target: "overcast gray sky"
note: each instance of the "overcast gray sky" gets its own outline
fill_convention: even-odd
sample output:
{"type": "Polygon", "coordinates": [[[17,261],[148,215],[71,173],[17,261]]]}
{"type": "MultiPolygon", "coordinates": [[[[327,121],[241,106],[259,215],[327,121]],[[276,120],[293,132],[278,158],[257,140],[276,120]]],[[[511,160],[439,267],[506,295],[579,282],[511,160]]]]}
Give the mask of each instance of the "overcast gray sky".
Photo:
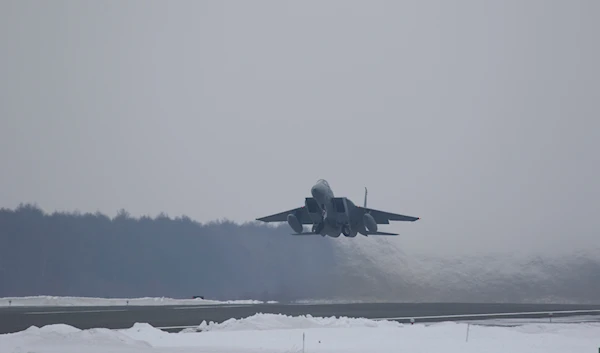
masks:
{"type": "Polygon", "coordinates": [[[47,211],[62,210],[101,211],[113,216],[120,207],[135,215],[184,214],[203,222],[225,217],[241,222],[301,205],[317,178],[327,178],[336,194],[362,203],[363,187],[368,185],[370,207],[422,217],[419,222],[385,227],[403,233],[396,241],[408,248],[445,252],[528,249],[568,250],[598,247],[600,201],[600,68],[600,2],[593,1],[213,1],[5,1],[0,2],[0,206],[14,208],[21,202],[35,202],[47,211]]]}

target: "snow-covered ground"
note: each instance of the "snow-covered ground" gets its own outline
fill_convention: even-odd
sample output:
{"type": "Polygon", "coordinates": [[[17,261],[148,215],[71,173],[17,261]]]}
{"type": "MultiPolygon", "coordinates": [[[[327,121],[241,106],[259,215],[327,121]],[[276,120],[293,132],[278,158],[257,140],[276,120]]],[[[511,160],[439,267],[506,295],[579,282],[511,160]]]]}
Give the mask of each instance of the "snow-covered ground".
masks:
{"type": "Polygon", "coordinates": [[[578,315],[576,316],[555,317],[549,318],[550,317],[542,318],[502,318],[494,319],[472,320],[461,320],[456,322],[469,323],[475,325],[500,326],[518,326],[528,324],[535,324],[539,323],[543,324],[548,323],[552,323],[556,324],[560,323],[564,324],[568,323],[572,324],[577,323],[596,323],[600,324],[600,315],[578,315]]]}
{"type": "Polygon", "coordinates": [[[82,297],[39,296],[31,296],[29,297],[10,297],[0,298],[0,307],[11,306],[107,306],[130,305],[150,306],[151,305],[201,305],[224,304],[259,304],[265,302],[254,300],[243,300],[221,301],[198,299],[177,299],[161,297],[127,298],[104,298],[82,297]]]}
{"type": "Polygon", "coordinates": [[[135,324],[132,328],[118,331],[103,329],[80,330],[66,325],[53,325],[40,328],[33,327],[19,333],[0,335],[0,352],[7,353],[33,352],[38,353],[98,353],[103,352],[126,353],[158,352],[167,353],[264,353],[303,352],[303,346],[305,352],[373,353],[384,352],[443,352],[447,353],[460,352],[514,353],[523,352],[563,353],[568,352],[596,352],[600,346],[600,324],[594,323],[565,324],[561,323],[546,323],[526,324],[515,327],[500,327],[471,325],[449,322],[426,325],[422,324],[408,325],[385,321],[375,321],[364,319],[296,317],[268,314],[258,314],[242,320],[230,320],[219,324],[203,323],[201,332],[166,333],[146,324],[135,324]]]}

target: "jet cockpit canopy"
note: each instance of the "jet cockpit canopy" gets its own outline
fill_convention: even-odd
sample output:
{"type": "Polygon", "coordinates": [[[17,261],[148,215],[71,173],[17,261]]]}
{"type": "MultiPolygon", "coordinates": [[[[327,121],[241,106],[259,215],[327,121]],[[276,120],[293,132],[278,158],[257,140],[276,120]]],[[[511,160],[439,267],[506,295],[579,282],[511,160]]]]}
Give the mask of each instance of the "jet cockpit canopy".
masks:
{"type": "Polygon", "coordinates": [[[329,186],[329,185],[327,181],[323,179],[320,179],[316,182],[318,183],[322,183],[326,185],[328,188],[329,186]]]}

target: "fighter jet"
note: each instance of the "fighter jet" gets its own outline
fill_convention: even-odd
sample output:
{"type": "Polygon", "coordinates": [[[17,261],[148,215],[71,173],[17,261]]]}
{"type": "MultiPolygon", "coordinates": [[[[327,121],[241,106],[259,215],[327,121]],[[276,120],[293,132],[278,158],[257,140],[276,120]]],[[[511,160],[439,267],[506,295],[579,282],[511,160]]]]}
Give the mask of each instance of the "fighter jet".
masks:
{"type": "Polygon", "coordinates": [[[367,208],[367,188],[365,188],[364,207],[356,206],[352,201],[345,197],[335,197],[331,188],[326,180],[320,178],[311,189],[312,197],[306,197],[304,206],[283,212],[255,219],[264,222],[287,222],[291,228],[296,232],[291,235],[311,235],[318,234],[323,236],[338,237],[342,234],[347,237],[354,237],[359,233],[365,236],[372,235],[387,235],[394,236],[399,234],[378,231],[378,224],[387,224],[391,221],[404,221],[413,222],[419,219],[419,217],[406,216],[367,208]],[[312,225],[312,229],[306,232],[303,225],[312,225]]]}

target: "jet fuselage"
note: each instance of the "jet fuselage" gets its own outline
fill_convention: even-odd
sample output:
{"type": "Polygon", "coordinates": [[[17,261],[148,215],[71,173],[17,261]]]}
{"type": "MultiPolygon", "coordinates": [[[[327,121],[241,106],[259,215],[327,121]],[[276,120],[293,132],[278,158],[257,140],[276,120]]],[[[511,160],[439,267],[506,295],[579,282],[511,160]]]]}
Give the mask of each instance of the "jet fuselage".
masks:
{"type": "Polygon", "coordinates": [[[354,210],[355,206],[349,199],[345,198],[336,199],[332,190],[327,181],[320,179],[311,189],[311,194],[316,201],[321,211],[323,218],[322,224],[317,224],[313,227],[313,231],[324,236],[339,237],[341,233],[345,230],[349,236],[355,236],[358,231],[351,229],[356,229],[357,222],[352,222],[351,212],[354,210]],[[352,227],[347,227],[343,229],[344,225],[349,225],[352,227]]]}

